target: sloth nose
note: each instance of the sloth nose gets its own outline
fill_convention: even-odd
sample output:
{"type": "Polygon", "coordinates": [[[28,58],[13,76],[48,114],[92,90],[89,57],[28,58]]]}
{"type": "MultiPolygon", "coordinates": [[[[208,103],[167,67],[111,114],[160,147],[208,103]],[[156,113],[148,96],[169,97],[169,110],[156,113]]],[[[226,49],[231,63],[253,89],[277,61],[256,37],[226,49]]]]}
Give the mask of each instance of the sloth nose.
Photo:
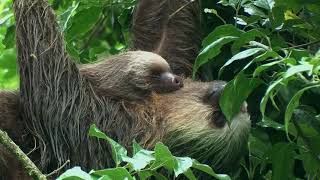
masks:
{"type": "Polygon", "coordinates": [[[160,78],[162,82],[163,83],[169,86],[172,90],[176,90],[182,87],[183,87],[183,81],[181,77],[173,74],[169,72],[167,72],[160,75],[162,76],[160,78]]]}
{"type": "Polygon", "coordinates": [[[183,88],[183,81],[181,77],[176,75],[175,76],[173,80],[173,81],[176,85],[177,86],[181,88],[182,86],[183,88]]]}
{"type": "Polygon", "coordinates": [[[214,107],[218,108],[219,106],[219,101],[223,90],[226,84],[226,82],[222,81],[218,81],[220,82],[215,82],[211,88],[210,87],[209,95],[208,99],[210,104],[214,107]]]}

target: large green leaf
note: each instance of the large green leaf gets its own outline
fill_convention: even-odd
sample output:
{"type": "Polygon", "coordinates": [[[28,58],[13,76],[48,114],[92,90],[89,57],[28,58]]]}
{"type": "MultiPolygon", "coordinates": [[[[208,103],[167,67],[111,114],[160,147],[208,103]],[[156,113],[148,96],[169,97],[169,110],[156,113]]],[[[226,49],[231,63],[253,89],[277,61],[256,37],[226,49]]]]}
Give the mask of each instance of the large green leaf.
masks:
{"type": "Polygon", "coordinates": [[[256,79],[249,79],[245,77],[246,76],[241,73],[237,75],[235,79],[229,82],[228,83],[225,87],[223,91],[220,99],[219,102],[221,109],[225,116],[229,123],[230,121],[231,123],[232,118],[239,112],[242,105],[245,100],[250,94],[260,83],[260,81],[256,79]]]}
{"type": "Polygon", "coordinates": [[[67,40],[69,41],[73,40],[78,37],[85,34],[86,33],[91,29],[92,29],[94,25],[95,25],[101,14],[102,8],[100,7],[89,7],[91,8],[82,9],[82,10],[77,12],[69,21],[71,22],[70,26],[68,26],[69,28],[65,30],[67,40]]]}
{"type": "Polygon", "coordinates": [[[143,150],[141,150],[135,154],[132,158],[128,157],[122,157],[123,161],[128,162],[131,166],[133,170],[138,171],[139,171],[146,167],[151,161],[155,160],[154,153],[153,151],[143,150]]]}
{"type": "Polygon", "coordinates": [[[238,53],[243,46],[251,41],[255,40],[257,38],[261,38],[267,35],[257,29],[253,29],[249,31],[242,34],[239,38],[240,39],[235,40],[232,46],[231,47],[232,54],[234,54],[238,53]]]}
{"type": "Polygon", "coordinates": [[[79,2],[75,4],[70,7],[64,12],[59,16],[59,24],[63,32],[64,32],[68,29],[69,21],[71,18],[75,13],[75,12],[79,5],[79,2]]]}
{"type": "Polygon", "coordinates": [[[194,168],[201,171],[206,173],[219,180],[231,180],[231,179],[228,175],[222,174],[216,174],[212,169],[210,166],[203,164],[202,164],[195,160],[193,160],[192,168],[194,168]]]}
{"type": "Polygon", "coordinates": [[[186,174],[192,176],[191,173],[193,172],[188,171],[192,165],[193,163],[192,159],[188,157],[176,157],[177,163],[177,164],[174,168],[175,177],[177,177],[181,174],[184,173],[188,173],[186,174]]]}
{"type": "Polygon", "coordinates": [[[93,171],[89,173],[93,175],[98,175],[104,177],[104,178],[102,179],[107,178],[111,180],[126,180],[124,179],[130,180],[134,180],[134,179],[126,169],[122,167],[117,167],[119,168],[113,168],[101,170],[93,171]]]}
{"type": "Polygon", "coordinates": [[[56,179],[59,180],[93,180],[93,178],[87,173],[83,171],[82,171],[80,167],[75,167],[73,168],[68,170],[62,174],[56,179]]]}
{"type": "Polygon", "coordinates": [[[215,57],[220,54],[221,51],[220,50],[224,45],[229,43],[238,38],[234,36],[225,36],[214,41],[203,49],[199,54],[196,60],[193,70],[193,77],[195,77],[196,73],[199,68],[210,60],[210,59],[215,57]]]}
{"type": "Polygon", "coordinates": [[[276,180],[293,179],[293,175],[294,159],[295,156],[294,145],[286,143],[279,143],[275,145],[274,145],[272,149],[272,155],[271,153],[272,163],[272,179],[276,180]]]}
{"type": "Polygon", "coordinates": [[[291,120],[293,113],[294,109],[298,107],[300,99],[304,92],[312,88],[316,88],[320,87],[320,85],[319,84],[315,85],[314,85],[306,87],[298,91],[292,98],[288,104],[286,108],[285,117],[285,129],[288,135],[289,123],[291,120]]]}
{"type": "Polygon", "coordinates": [[[284,79],[286,79],[298,73],[309,71],[312,72],[313,68],[313,66],[308,64],[301,64],[303,65],[298,65],[290,67],[285,73],[283,76],[284,79]]]}
{"type": "Polygon", "coordinates": [[[225,25],[223,25],[216,28],[202,41],[202,46],[205,47],[209,45],[213,42],[219,39],[227,36],[231,36],[240,37],[243,32],[244,31],[242,31],[234,26],[235,25],[227,24],[225,25]]]}
{"type": "Polygon", "coordinates": [[[110,138],[104,133],[97,128],[94,124],[90,126],[89,132],[89,136],[96,137],[100,139],[102,139],[107,140],[111,147],[112,153],[112,157],[115,162],[117,166],[123,161],[123,157],[127,157],[127,150],[122,146],[115,141],[110,138]]]}
{"type": "Polygon", "coordinates": [[[247,58],[248,57],[252,56],[260,52],[264,51],[264,49],[260,48],[250,48],[252,49],[248,49],[238,53],[235,55],[230,59],[220,68],[218,76],[220,77],[225,67],[229,65],[235,61],[247,58]]]}
{"type": "Polygon", "coordinates": [[[276,61],[272,61],[272,62],[261,65],[255,69],[254,74],[253,72],[253,77],[259,76],[261,72],[262,72],[273,66],[281,63],[282,61],[283,63],[283,60],[280,60],[276,61]]]}
{"type": "Polygon", "coordinates": [[[155,157],[156,159],[155,163],[151,166],[152,169],[156,169],[162,167],[162,166],[169,170],[175,170],[173,169],[177,166],[177,162],[174,156],[172,155],[167,146],[160,142],[158,142],[155,147],[155,157]]]}
{"type": "Polygon", "coordinates": [[[302,65],[298,65],[290,67],[282,76],[282,77],[275,81],[270,85],[269,86],[264,96],[261,101],[260,106],[260,110],[263,116],[265,115],[265,110],[267,102],[270,97],[272,93],[278,86],[279,85],[289,78],[299,73],[305,72],[307,71],[312,72],[313,66],[308,64],[304,64],[302,65]]]}

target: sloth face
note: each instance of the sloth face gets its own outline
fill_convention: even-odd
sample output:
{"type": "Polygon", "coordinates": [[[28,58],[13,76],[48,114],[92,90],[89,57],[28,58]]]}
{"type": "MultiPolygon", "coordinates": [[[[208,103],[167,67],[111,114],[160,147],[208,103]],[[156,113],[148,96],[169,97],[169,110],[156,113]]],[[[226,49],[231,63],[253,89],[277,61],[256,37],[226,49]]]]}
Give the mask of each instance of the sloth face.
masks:
{"type": "Polygon", "coordinates": [[[190,156],[221,170],[238,160],[242,152],[246,145],[250,129],[250,117],[247,111],[246,103],[243,104],[241,110],[234,118],[230,125],[227,124],[225,117],[221,111],[219,105],[219,99],[222,91],[225,85],[224,81],[202,82],[195,82],[191,80],[185,80],[184,87],[177,91],[170,93],[158,96],[156,102],[160,103],[157,106],[163,117],[167,132],[163,140],[177,155],[190,156]]]}

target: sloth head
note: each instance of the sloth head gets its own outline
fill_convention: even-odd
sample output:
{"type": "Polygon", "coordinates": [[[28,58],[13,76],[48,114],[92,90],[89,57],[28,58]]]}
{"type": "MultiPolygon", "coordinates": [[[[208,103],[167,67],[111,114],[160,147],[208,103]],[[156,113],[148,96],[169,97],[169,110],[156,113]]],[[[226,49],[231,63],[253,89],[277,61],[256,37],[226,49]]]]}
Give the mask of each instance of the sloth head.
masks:
{"type": "Polygon", "coordinates": [[[217,170],[225,170],[241,158],[241,152],[245,149],[250,129],[250,117],[247,111],[246,102],[242,105],[241,110],[233,119],[231,124],[226,123],[226,119],[219,107],[219,99],[222,91],[225,85],[224,81],[202,82],[196,82],[188,79],[184,81],[184,87],[179,90],[165,94],[158,94],[153,96],[157,109],[158,114],[163,118],[163,127],[167,131],[161,140],[177,155],[192,157],[202,162],[212,166],[217,170]]]}

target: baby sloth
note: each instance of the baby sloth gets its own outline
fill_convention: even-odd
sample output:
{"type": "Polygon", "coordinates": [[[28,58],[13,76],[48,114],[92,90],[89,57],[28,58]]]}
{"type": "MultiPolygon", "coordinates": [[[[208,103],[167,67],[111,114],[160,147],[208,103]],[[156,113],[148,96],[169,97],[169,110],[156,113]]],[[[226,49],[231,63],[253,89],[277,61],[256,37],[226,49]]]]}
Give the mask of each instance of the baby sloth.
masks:
{"type": "Polygon", "coordinates": [[[171,71],[168,63],[160,56],[153,53],[142,51],[130,51],[112,57],[94,64],[84,65],[80,68],[80,73],[88,79],[92,85],[96,93],[99,95],[112,97],[125,98],[132,100],[140,99],[150,95],[152,91],[160,93],[169,92],[180,89],[183,85],[183,81],[181,77],[174,75],[171,71]]]}

